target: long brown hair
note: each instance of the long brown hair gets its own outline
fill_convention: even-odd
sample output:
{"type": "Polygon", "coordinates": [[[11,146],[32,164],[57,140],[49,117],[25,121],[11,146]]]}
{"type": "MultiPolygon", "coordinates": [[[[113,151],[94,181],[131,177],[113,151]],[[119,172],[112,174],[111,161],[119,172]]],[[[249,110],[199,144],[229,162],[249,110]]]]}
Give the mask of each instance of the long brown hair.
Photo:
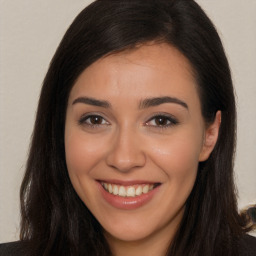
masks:
{"type": "Polygon", "coordinates": [[[228,63],[219,37],[212,23],[199,6],[192,0],[99,0],[92,3],[79,14],[65,34],[52,60],[42,88],[26,171],[21,188],[21,240],[28,240],[28,255],[101,255],[110,255],[110,250],[104,238],[100,225],[74,191],[68,176],[65,159],[64,136],[65,115],[69,93],[77,77],[92,63],[105,55],[133,48],[137,45],[152,41],[165,42],[177,48],[189,61],[194,71],[197,81],[203,116],[206,122],[211,123],[219,109],[222,113],[222,121],[218,141],[209,159],[199,165],[197,178],[192,192],[186,203],[185,213],[179,229],[168,251],[168,255],[186,255],[190,256],[207,255],[236,255],[235,242],[244,232],[245,223],[238,215],[235,188],[233,180],[233,167],[236,136],[236,113],[233,86],[228,63]]]}

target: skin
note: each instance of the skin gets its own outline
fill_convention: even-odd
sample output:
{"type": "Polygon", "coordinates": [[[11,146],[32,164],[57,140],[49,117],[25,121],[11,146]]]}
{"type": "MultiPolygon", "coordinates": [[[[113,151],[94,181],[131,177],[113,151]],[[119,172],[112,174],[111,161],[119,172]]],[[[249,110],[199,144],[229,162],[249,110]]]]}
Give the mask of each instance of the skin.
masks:
{"type": "Polygon", "coordinates": [[[67,110],[65,129],[65,140],[66,160],[70,178],[77,193],[105,230],[105,236],[111,248],[113,255],[164,255],[181,221],[184,211],[185,203],[193,187],[196,177],[199,162],[207,160],[215,145],[218,135],[221,112],[217,113],[215,121],[207,127],[202,116],[200,102],[197,90],[197,85],[189,62],[178,50],[167,44],[153,44],[141,45],[135,49],[101,58],[90,66],[79,76],[70,93],[67,110]],[[161,183],[153,197],[147,204],[132,210],[117,209],[104,200],[98,188],[97,180],[109,180],[114,179],[125,181],[142,180],[161,183]],[[187,107],[177,103],[165,103],[155,106],[140,108],[140,102],[148,98],[164,96],[173,97],[185,103],[187,107]],[[112,105],[108,108],[75,101],[78,97],[87,97],[107,101],[112,105]],[[95,119],[87,118],[86,115],[97,115],[104,118],[96,120],[96,125],[92,125],[95,119]],[[159,122],[159,115],[165,115],[163,123],[159,122]],[[168,121],[170,115],[175,121],[168,121]]]}

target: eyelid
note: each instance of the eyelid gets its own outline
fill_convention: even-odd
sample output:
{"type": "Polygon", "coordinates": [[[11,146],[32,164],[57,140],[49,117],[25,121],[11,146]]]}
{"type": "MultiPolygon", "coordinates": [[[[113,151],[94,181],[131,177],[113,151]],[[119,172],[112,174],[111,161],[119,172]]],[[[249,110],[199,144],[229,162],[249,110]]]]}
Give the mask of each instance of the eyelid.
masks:
{"type": "MultiPolygon", "coordinates": [[[[161,129],[171,127],[175,125],[179,124],[179,122],[177,118],[172,115],[168,113],[154,113],[144,124],[144,125],[149,127],[161,129]],[[169,122],[166,124],[162,124],[164,125],[158,124],[160,125],[155,124],[151,124],[149,123],[156,119],[159,118],[163,118],[167,120],[169,122]]],[[[89,127],[90,128],[96,128],[102,126],[110,125],[110,123],[103,113],[96,112],[88,112],[90,113],[85,113],[80,117],[78,121],[79,125],[85,125],[89,127]],[[91,117],[99,117],[103,119],[104,121],[104,123],[100,124],[91,124],[85,121],[91,117]]]]}
{"type": "Polygon", "coordinates": [[[145,124],[147,126],[149,126],[155,128],[166,128],[179,124],[179,122],[177,118],[170,114],[162,113],[159,113],[155,114],[149,119],[148,120],[145,124]],[[158,118],[163,118],[167,119],[170,123],[169,124],[161,125],[153,125],[147,124],[151,121],[155,119],[157,119],[158,118]]]}
{"type": "Polygon", "coordinates": [[[92,127],[97,127],[103,125],[109,125],[110,123],[104,116],[102,113],[94,112],[84,113],[79,119],[78,122],[81,125],[86,125],[92,127]],[[91,117],[99,117],[103,119],[106,123],[102,124],[92,124],[86,123],[86,120],[90,118],[91,117]]]}

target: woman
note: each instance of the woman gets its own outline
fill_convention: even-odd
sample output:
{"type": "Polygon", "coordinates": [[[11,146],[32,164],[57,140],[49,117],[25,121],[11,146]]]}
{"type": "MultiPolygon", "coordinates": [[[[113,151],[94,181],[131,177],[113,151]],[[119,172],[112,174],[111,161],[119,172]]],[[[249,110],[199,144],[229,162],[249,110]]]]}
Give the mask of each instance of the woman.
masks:
{"type": "Polygon", "coordinates": [[[250,229],[245,219],[240,217],[237,210],[233,179],[233,158],[235,146],[236,113],[233,89],[228,63],[220,39],[211,22],[197,4],[193,0],[135,1],[96,1],[82,11],[69,28],[54,56],[43,84],[26,172],[21,189],[21,243],[3,247],[11,255],[45,255],[217,255],[255,255],[255,239],[244,234],[250,229]]]}

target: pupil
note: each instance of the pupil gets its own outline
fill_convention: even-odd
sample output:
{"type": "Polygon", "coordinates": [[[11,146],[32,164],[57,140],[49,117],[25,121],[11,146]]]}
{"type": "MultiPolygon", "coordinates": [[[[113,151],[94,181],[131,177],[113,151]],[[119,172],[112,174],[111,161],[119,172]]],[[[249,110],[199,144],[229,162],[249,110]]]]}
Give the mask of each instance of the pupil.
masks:
{"type": "Polygon", "coordinates": [[[91,123],[94,124],[101,124],[102,120],[102,118],[97,116],[93,116],[92,118],[91,116],[91,123]]]}
{"type": "Polygon", "coordinates": [[[157,125],[166,125],[166,118],[165,118],[160,117],[159,119],[158,117],[156,121],[157,125]]]}

